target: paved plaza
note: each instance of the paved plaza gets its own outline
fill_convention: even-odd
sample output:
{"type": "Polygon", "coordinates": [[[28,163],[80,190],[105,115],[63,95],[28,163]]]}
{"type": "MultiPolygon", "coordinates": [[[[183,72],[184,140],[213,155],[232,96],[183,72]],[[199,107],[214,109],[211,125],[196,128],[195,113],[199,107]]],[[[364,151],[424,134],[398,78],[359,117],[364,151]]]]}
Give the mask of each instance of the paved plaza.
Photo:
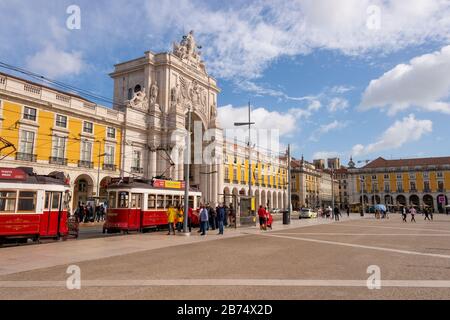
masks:
{"type": "Polygon", "coordinates": [[[293,219],[290,226],[283,226],[280,221],[275,222],[274,231],[261,231],[256,228],[227,229],[225,236],[218,236],[213,230],[205,237],[200,237],[195,229],[190,237],[168,236],[163,231],[139,234],[102,236],[95,226],[83,231],[82,239],[63,242],[0,248],[0,299],[248,299],[450,299],[450,217],[436,214],[433,221],[424,221],[422,216],[416,216],[417,223],[403,223],[399,215],[391,215],[389,220],[375,220],[372,215],[362,218],[355,214],[348,218],[344,216],[339,222],[323,219],[301,220],[293,219]],[[70,290],[66,288],[67,268],[75,264],[81,272],[81,290],[70,290]]]}

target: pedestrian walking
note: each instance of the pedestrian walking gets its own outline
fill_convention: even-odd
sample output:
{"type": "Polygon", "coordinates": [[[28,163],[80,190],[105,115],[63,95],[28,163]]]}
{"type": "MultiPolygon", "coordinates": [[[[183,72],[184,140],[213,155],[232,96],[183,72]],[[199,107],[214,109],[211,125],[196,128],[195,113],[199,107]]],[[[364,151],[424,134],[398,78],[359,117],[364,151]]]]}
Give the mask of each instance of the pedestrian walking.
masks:
{"type": "Polygon", "coordinates": [[[177,231],[179,232],[183,231],[182,230],[184,219],[184,212],[182,207],[180,206],[179,206],[176,212],[177,214],[177,218],[176,223],[177,231]]]}
{"type": "Polygon", "coordinates": [[[209,217],[208,215],[208,211],[206,207],[202,205],[200,211],[200,231],[202,236],[205,235],[206,235],[208,221],[209,217]]]}
{"type": "Polygon", "coordinates": [[[173,230],[173,235],[175,235],[175,226],[174,226],[176,218],[177,213],[175,208],[174,208],[172,204],[170,204],[168,209],[166,213],[167,217],[168,225],[168,235],[170,235],[173,230]]]}
{"type": "Polygon", "coordinates": [[[350,207],[347,206],[347,217],[350,217],[350,207]]]}
{"type": "Polygon", "coordinates": [[[415,218],[415,214],[417,213],[415,208],[413,207],[411,207],[410,210],[411,218],[411,222],[416,222],[415,218]]]}
{"type": "Polygon", "coordinates": [[[225,209],[223,206],[223,204],[220,204],[216,211],[219,231],[218,235],[223,235],[224,233],[224,225],[225,213],[225,209]]]}
{"type": "Polygon", "coordinates": [[[271,231],[272,229],[273,217],[271,213],[268,210],[267,215],[267,229],[268,227],[271,231]]]}
{"type": "Polygon", "coordinates": [[[423,210],[423,212],[425,216],[424,220],[428,220],[430,221],[429,213],[428,208],[425,207],[423,210]]]}
{"type": "Polygon", "coordinates": [[[266,230],[266,211],[262,205],[261,205],[258,211],[259,222],[260,226],[260,230],[266,230]]]}
{"type": "Polygon", "coordinates": [[[334,211],[334,215],[335,221],[339,221],[340,211],[338,207],[336,206],[335,205],[334,211]]]}
{"type": "Polygon", "coordinates": [[[407,219],[407,211],[406,207],[402,207],[402,220],[403,222],[407,222],[406,217],[407,219]]]}

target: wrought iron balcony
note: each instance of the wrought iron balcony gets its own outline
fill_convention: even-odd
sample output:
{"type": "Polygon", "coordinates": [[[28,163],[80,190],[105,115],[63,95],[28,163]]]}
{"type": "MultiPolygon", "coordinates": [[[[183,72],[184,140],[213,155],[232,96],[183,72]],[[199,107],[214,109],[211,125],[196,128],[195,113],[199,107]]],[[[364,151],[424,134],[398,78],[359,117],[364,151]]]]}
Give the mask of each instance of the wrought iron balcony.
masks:
{"type": "Polygon", "coordinates": [[[230,183],[230,179],[226,178],[224,180],[225,183],[230,183]]]}
{"type": "Polygon", "coordinates": [[[437,192],[443,192],[441,193],[446,192],[446,189],[444,188],[438,188],[437,192]]]}
{"type": "Polygon", "coordinates": [[[104,163],[102,167],[103,170],[112,171],[116,171],[116,165],[114,164],[108,164],[104,163]]]}
{"type": "Polygon", "coordinates": [[[79,160],[78,163],[78,167],[89,168],[93,168],[94,164],[93,162],[84,160],[79,160]]]}
{"type": "Polygon", "coordinates": [[[417,189],[416,188],[412,188],[411,187],[410,192],[417,192],[417,189]]]}
{"type": "Polygon", "coordinates": [[[142,174],[144,171],[144,169],[140,167],[131,167],[131,173],[137,173],[142,174]]]}
{"type": "Polygon", "coordinates": [[[429,193],[431,192],[431,189],[429,188],[424,188],[424,191],[422,192],[429,193]]]}
{"type": "Polygon", "coordinates": [[[32,162],[36,162],[37,156],[33,154],[17,152],[16,155],[16,160],[27,161],[32,162]]]}
{"type": "Polygon", "coordinates": [[[50,164],[65,165],[63,166],[67,165],[68,160],[67,158],[51,157],[49,158],[49,162],[50,164]]]}

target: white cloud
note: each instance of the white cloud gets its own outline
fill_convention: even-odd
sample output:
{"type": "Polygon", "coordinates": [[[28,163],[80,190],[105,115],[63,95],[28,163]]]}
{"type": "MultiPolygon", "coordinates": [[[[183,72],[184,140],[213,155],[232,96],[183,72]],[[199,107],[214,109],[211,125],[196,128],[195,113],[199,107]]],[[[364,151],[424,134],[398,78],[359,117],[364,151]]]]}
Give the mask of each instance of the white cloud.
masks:
{"type": "Polygon", "coordinates": [[[319,137],[323,135],[332,131],[341,129],[347,127],[348,123],[347,122],[343,122],[336,120],[332,122],[327,124],[322,125],[312,133],[309,139],[309,140],[314,141],[318,141],[319,137]]]}
{"type": "Polygon", "coordinates": [[[352,86],[338,85],[340,86],[335,86],[330,89],[330,93],[331,92],[335,94],[343,94],[356,89],[352,86]]]}
{"type": "Polygon", "coordinates": [[[84,63],[80,52],[68,52],[57,49],[52,45],[48,45],[41,51],[36,53],[36,54],[27,58],[27,68],[35,72],[43,74],[51,78],[58,78],[70,75],[78,75],[82,70],[84,63]]]}
{"type": "Polygon", "coordinates": [[[399,111],[414,107],[428,111],[435,111],[450,114],[450,103],[443,100],[448,98],[450,91],[450,45],[436,52],[420,56],[413,59],[407,64],[400,64],[395,67],[376,80],[372,80],[364,92],[362,101],[360,107],[363,110],[374,108],[388,109],[389,114],[394,114],[399,111]]]}
{"type": "Polygon", "coordinates": [[[313,159],[326,159],[338,157],[341,157],[342,155],[341,153],[334,151],[318,151],[320,152],[315,152],[313,155],[313,159]]]}
{"type": "Polygon", "coordinates": [[[335,97],[336,98],[332,98],[327,107],[328,111],[333,113],[339,111],[345,111],[349,106],[349,104],[347,100],[343,98],[335,97]]]}
{"type": "Polygon", "coordinates": [[[396,121],[393,125],[386,130],[376,142],[366,145],[358,144],[353,147],[351,154],[354,156],[358,156],[375,153],[387,150],[397,149],[408,143],[420,140],[425,135],[432,132],[432,121],[428,120],[416,120],[414,115],[411,114],[400,121],[396,121]]]}

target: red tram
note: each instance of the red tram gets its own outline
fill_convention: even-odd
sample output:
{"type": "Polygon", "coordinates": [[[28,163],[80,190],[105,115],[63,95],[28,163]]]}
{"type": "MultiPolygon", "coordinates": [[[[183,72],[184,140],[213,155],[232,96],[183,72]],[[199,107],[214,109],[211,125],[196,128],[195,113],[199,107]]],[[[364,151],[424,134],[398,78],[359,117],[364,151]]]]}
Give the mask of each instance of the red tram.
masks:
{"type": "Polygon", "coordinates": [[[0,168],[0,245],[10,239],[15,239],[20,242],[26,242],[30,238],[37,242],[40,238],[49,238],[60,239],[61,237],[66,238],[68,234],[67,216],[67,205],[70,194],[69,187],[63,173],[56,173],[48,176],[34,174],[32,168],[0,168]]]}
{"type": "MultiPolygon", "coordinates": [[[[150,181],[146,180],[129,178],[113,179],[107,188],[108,194],[108,199],[107,216],[103,228],[103,233],[137,231],[142,232],[146,229],[167,225],[167,220],[166,211],[170,204],[176,206],[180,205],[184,206],[184,183],[178,181],[154,180],[150,181]]],[[[197,213],[199,204],[201,197],[201,192],[191,190],[189,193],[189,205],[193,210],[194,215],[192,223],[198,225],[198,218],[197,213]]]]}

